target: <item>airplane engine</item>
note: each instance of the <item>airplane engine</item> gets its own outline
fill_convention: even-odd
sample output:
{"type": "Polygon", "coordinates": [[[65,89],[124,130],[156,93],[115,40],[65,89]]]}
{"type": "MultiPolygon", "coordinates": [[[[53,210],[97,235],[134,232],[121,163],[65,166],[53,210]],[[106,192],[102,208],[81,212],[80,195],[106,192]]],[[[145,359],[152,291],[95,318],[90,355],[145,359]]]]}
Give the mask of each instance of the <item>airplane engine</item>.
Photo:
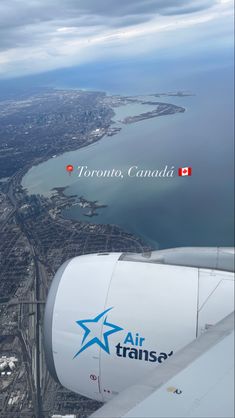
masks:
{"type": "Polygon", "coordinates": [[[179,249],[156,251],[146,255],[126,253],[102,253],[76,257],[64,263],[57,272],[52,282],[47,300],[44,321],[44,343],[47,365],[52,376],[68,389],[96,400],[107,401],[122,390],[141,379],[154,368],[159,367],[180,349],[234,310],[232,265],[234,254],[232,249],[202,249],[184,248],[179,249]]]}

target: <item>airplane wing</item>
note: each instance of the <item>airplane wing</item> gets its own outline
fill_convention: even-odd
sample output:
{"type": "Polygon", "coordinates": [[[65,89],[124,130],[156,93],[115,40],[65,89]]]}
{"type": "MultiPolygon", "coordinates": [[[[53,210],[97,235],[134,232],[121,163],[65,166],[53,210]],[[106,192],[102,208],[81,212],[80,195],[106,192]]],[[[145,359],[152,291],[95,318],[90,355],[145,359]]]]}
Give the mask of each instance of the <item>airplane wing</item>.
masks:
{"type": "Polygon", "coordinates": [[[217,324],[211,327],[198,338],[177,353],[165,363],[160,366],[145,379],[122,392],[92,415],[93,418],[116,417],[136,418],[151,417],[157,418],[172,417],[214,418],[218,417],[225,418],[234,417],[234,312],[217,324]]]}

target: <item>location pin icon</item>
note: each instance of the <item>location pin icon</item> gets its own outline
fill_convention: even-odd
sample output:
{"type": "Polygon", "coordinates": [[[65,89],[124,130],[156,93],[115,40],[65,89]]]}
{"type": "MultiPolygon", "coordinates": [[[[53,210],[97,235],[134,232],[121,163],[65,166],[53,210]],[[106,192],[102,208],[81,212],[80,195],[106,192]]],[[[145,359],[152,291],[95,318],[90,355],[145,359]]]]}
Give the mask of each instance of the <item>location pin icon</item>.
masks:
{"type": "Polygon", "coordinates": [[[69,164],[66,166],[66,170],[69,174],[70,176],[71,174],[72,173],[74,169],[73,165],[69,164]]]}

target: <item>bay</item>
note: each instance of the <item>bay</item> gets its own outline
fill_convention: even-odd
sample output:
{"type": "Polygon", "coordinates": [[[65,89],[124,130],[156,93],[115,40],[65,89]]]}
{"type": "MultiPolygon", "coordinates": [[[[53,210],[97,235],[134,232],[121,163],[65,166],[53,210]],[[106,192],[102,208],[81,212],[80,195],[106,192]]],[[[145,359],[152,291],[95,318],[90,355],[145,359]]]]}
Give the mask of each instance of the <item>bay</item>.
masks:
{"type": "MultiPolygon", "coordinates": [[[[156,100],[168,102],[185,107],[187,112],[178,114],[159,117],[127,125],[117,122],[124,117],[140,113],[142,108],[146,111],[152,108],[134,104],[115,108],[115,121],[123,128],[116,136],[105,137],[100,141],[87,147],[58,156],[30,169],[23,179],[22,183],[29,193],[38,193],[49,196],[53,187],[68,186],[65,193],[72,195],[83,196],[89,200],[96,200],[109,206],[98,211],[99,216],[91,218],[91,222],[115,224],[132,233],[139,235],[155,249],[179,246],[202,246],[233,245],[233,183],[232,179],[233,165],[233,131],[232,127],[233,111],[232,97],[228,80],[224,77],[223,90],[218,82],[221,78],[221,73],[216,77],[211,77],[210,72],[186,82],[186,87],[195,93],[195,96],[174,97],[161,97],[156,100]],[[68,163],[76,166],[87,166],[90,170],[120,169],[126,172],[130,166],[137,166],[141,169],[160,169],[166,166],[175,168],[175,178],[131,178],[127,176],[123,178],[78,178],[74,172],[70,177],[64,168],[68,163]],[[192,177],[177,177],[177,168],[191,165],[193,172],[192,177]]],[[[76,206],[64,212],[65,217],[87,221],[82,209],[76,206]]]]}

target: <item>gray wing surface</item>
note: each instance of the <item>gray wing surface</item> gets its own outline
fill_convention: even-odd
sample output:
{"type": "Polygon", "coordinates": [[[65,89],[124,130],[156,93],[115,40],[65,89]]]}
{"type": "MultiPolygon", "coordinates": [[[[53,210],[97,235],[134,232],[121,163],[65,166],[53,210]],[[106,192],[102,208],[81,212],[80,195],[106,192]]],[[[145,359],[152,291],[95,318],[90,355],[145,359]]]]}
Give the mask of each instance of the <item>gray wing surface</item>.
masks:
{"type": "Polygon", "coordinates": [[[108,403],[91,415],[91,417],[102,418],[107,417],[146,418],[151,417],[160,418],[169,417],[217,418],[215,417],[227,418],[234,417],[234,313],[232,313],[177,353],[170,359],[155,370],[141,382],[125,390],[108,403]]]}

